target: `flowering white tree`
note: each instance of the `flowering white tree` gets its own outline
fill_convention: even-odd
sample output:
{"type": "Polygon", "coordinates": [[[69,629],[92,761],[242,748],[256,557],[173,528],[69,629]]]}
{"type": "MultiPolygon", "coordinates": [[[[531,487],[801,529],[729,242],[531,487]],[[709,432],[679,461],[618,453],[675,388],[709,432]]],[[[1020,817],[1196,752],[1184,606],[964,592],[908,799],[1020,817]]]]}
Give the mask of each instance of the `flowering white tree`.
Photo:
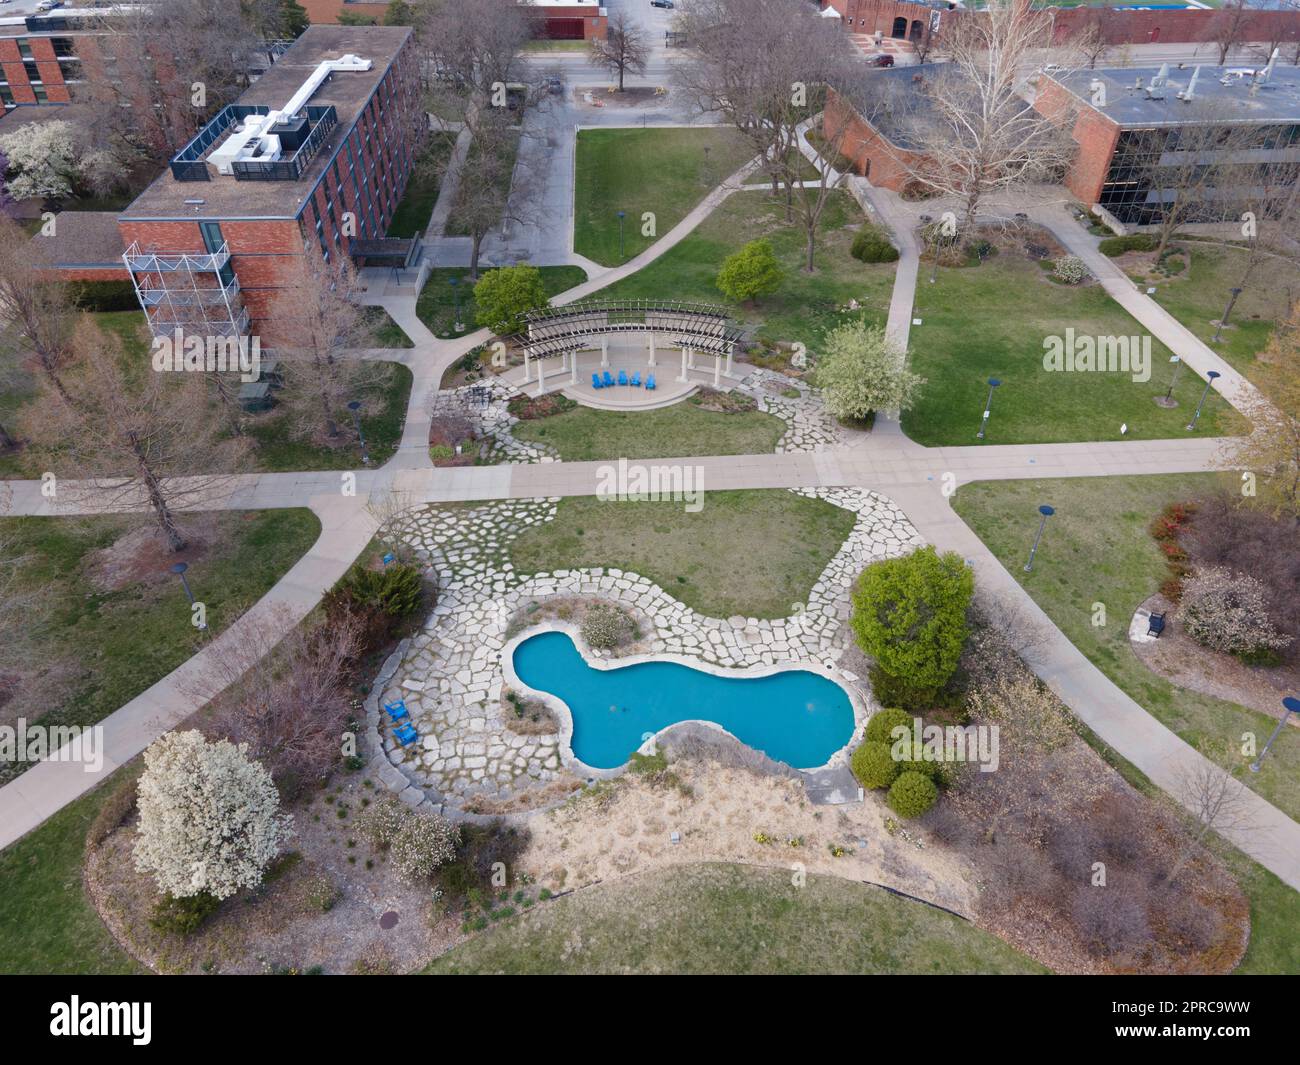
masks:
{"type": "Polygon", "coordinates": [[[1189,636],[1206,647],[1231,654],[1250,654],[1264,650],[1280,650],[1290,644],[1292,638],[1277,631],[1267,610],[1265,586],[1253,576],[1220,568],[1208,568],[1186,581],[1179,614],[1189,636]]]}
{"type": "Polygon", "coordinates": [[[280,798],[267,769],[245,757],[246,746],[223,740],[209,742],[196,730],[168,733],[145,750],[146,768],[138,787],[139,828],[133,856],[138,871],[152,875],[161,890],[177,898],[206,893],[221,900],[261,882],[264,870],[290,835],[290,818],[280,812],[280,798]]]}
{"type": "Polygon", "coordinates": [[[82,182],[98,187],[110,183],[116,168],[105,152],[86,147],[77,127],[68,121],[57,120],[44,123],[30,123],[0,138],[0,150],[8,159],[8,189],[11,196],[19,200],[34,197],[60,198],[70,196],[82,182]]]}
{"type": "Polygon", "coordinates": [[[817,385],[823,389],[826,407],[836,418],[859,419],[874,411],[908,410],[913,404],[925,379],[905,368],[905,355],[887,337],[882,328],[857,321],[836,327],[827,334],[823,353],[816,365],[817,385]]]}

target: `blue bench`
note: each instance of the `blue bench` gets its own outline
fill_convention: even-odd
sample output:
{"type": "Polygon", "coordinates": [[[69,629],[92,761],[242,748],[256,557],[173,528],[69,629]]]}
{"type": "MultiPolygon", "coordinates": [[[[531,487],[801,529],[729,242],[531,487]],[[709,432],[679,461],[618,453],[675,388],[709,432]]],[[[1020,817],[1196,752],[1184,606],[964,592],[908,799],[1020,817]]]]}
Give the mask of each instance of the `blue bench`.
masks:
{"type": "Polygon", "coordinates": [[[595,389],[601,389],[603,386],[599,373],[593,371],[592,376],[592,387],[595,389]]]}
{"type": "Polygon", "coordinates": [[[394,736],[402,747],[407,746],[419,739],[418,733],[411,724],[407,723],[398,727],[394,731],[394,736]]]}
{"type": "Polygon", "coordinates": [[[642,384],[640,371],[633,373],[630,383],[632,387],[641,387],[642,384]]]}
{"type": "Polygon", "coordinates": [[[609,371],[607,369],[603,374],[603,387],[612,387],[614,384],[614,380],[609,371]]]}
{"type": "Polygon", "coordinates": [[[620,370],[618,374],[618,384],[621,386],[627,386],[629,382],[626,370],[620,370]]]}
{"type": "Polygon", "coordinates": [[[384,703],[384,709],[389,715],[391,720],[395,723],[403,719],[409,720],[409,712],[402,698],[393,703],[384,703]]]}
{"type": "Polygon", "coordinates": [[[654,390],[656,387],[656,382],[655,375],[652,373],[647,375],[645,386],[647,390],[654,390]]]}

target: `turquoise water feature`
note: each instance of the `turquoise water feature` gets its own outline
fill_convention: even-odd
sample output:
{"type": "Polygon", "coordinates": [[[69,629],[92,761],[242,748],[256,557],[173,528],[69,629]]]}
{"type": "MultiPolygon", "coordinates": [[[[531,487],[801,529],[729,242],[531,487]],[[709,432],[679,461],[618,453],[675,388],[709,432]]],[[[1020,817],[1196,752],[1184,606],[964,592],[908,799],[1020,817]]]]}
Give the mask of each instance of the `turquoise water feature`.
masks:
{"type": "Polygon", "coordinates": [[[623,765],[643,741],[645,735],[685,720],[713,721],[746,744],[797,768],[817,768],[851,740],[855,725],[853,707],[842,685],[808,670],[791,669],[753,678],[722,676],[670,661],[646,662],[607,669],[591,668],[567,633],[546,631],[523,640],[513,651],[513,670],[524,684],[562,699],[570,709],[574,726],[572,746],[575,757],[593,768],[608,769],[623,765]]]}

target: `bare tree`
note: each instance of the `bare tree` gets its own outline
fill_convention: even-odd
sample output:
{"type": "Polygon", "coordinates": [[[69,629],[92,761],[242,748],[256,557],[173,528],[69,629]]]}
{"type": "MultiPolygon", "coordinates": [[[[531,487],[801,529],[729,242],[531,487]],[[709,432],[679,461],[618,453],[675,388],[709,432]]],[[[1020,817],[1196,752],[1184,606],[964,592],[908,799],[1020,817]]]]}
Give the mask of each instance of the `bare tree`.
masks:
{"type": "Polygon", "coordinates": [[[210,404],[201,374],[155,372],[147,363],[129,361],[116,334],[105,334],[88,315],[81,317],[73,335],[70,358],[57,390],[47,381],[37,401],[22,413],[25,430],[43,454],[45,468],[57,473],[56,493],[90,509],[111,511],[148,509],[173,552],[186,547],[177,512],[202,507],[220,494],[227,473],[234,469],[243,448],[235,441],[224,438],[212,423],[210,404]]]}
{"type": "Polygon", "coordinates": [[[275,321],[274,349],[283,361],[287,380],[283,398],[304,433],[321,435],[326,443],[338,445],[351,437],[342,428],[348,418],[346,407],[358,377],[359,365],[347,352],[366,343],[370,335],[361,318],[355,299],[357,288],[356,274],[347,258],[339,252],[327,263],[322,256],[312,253],[302,257],[288,284],[276,295],[271,316],[275,321]]]}
{"type": "Polygon", "coordinates": [[[1088,69],[1096,69],[1097,64],[1110,51],[1112,44],[1108,31],[1113,20],[1111,9],[1107,7],[1086,8],[1086,15],[1079,23],[1075,31],[1067,40],[1067,45],[1079,53],[1088,69]]]}
{"type": "Polygon", "coordinates": [[[1230,187],[1239,191],[1237,202],[1241,209],[1242,234],[1245,238],[1245,256],[1227,299],[1226,307],[1217,324],[1213,342],[1219,342],[1238,299],[1254,282],[1262,265],[1274,258],[1296,259],[1296,239],[1300,234],[1300,184],[1295,179],[1294,164],[1276,160],[1268,150],[1273,131],[1267,130],[1246,132],[1244,148],[1255,149],[1250,155],[1261,157],[1261,162],[1233,168],[1230,187]]]}
{"type": "Polygon", "coordinates": [[[892,104],[904,112],[894,119],[916,150],[899,154],[900,163],[920,186],[960,201],[964,207],[963,230],[973,230],[982,201],[989,195],[1056,178],[1073,155],[1073,144],[1065,131],[1072,125],[1071,114],[1042,115],[1023,99],[1019,71],[1023,63],[1050,43],[1050,15],[1013,0],[995,0],[981,16],[958,19],[945,37],[945,50],[951,59],[922,80],[917,100],[905,88],[892,104]]]}
{"type": "Polygon", "coordinates": [[[1218,49],[1217,65],[1222,66],[1226,63],[1230,51],[1243,43],[1251,10],[1247,0],[1229,0],[1210,21],[1206,30],[1206,40],[1218,49]]]}
{"type": "Polygon", "coordinates": [[[1180,770],[1172,796],[1190,816],[1190,831],[1180,839],[1175,863],[1162,878],[1169,883],[1177,882],[1179,876],[1203,851],[1210,834],[1231,832],[1235,835],[1250,832],[1254,824],[1246,787],[1217,763],[1219,752],[1203,745],[1202,756],[1180,770]]]}
{"type": "Polygon", "coordinates": [[[626,10],[620,9],[608,20],[606,38],[592,40],[589,55],[590,63],[617,75],[619,93],[624,91],[625,73],[641,74],[645,71],[650,53],[650,46],[645,33],[639,24],[629,21],[626,10]]]}
{"type": "Polygon", "coordinates": [[[351,708],[351,682],[360,648],[356,622],[346,620],[285,626],[273,621],[243,625],[231,637],[237,646],[216,659],[216,676],[203,678],[204,692],[230,686],[217,703],[207,731],[250,746],[249,755],[266,764],[279,786],[294,789],[323,779],[338,764],[351,708]],[[287,627],[288,633],[269,655],[259,655],[287,627]]]}
{"type": "Polygon", "coordinates": [[[1163,256],[1176,232],[1187,223],[1204,219],[1219,220],[1223,213],[1222,205],[1215,202],[1214,189],[1233,187],[1242,178],[1239,167],[1230,161],[1259,134],[1246,125],[1227,125],[1225,113],[1216,102],[1198,99],[1184,107],[1185,123],[1175,127],[1156,127],[1137,133],[1125,149],[1137,183],[1149,189],[1147,202],[1155,205],[1147,222],[1159,236],[1155,258],[1163,256]]]}
{"type": "Polygon", "coordinates": [[[690,0],[678,17],[692,49],[687,60],[674,66],[674,80],[700,114],[721,115],[746,138],[771,181],[774,196],[784,183],[787,220],[793,222],[797,213],[807,234],[806,268],[814,268],[815,240],[823,209],[842,177],[825,174],[826,180],[810,188],[803,183],[804,159],[800,147],[801,132],[810,129],[831,88],[850,100],[823,121],[822,135],[825,154],[833,159],[856,118],[853,111],[864,106],[864,95],[854,91],[862,79],[845,35],[798,0],[690,0]]]}
{"type": "Polygon", "coordinates": [[[107,78],[90,80],[75,101],[91,109],[94,120],[91,124],[127,165],[139,159],[163,162],[192,136],[213,112],[233,100],[248,85],[252,57],[262,50],[251,17],[239,0],[170,0],[164,5],[115,6],[94,22],[100,49],[106,57],[107,78]]]}
{"type": "Polygon", "coordinates": [[[471,238],[470,279],[477,280],[483,240],[495,227],[512,222],[519,223],[525,220],[510,207],[510,196],[522,133],[514,126],[509,111],[499,108],[486,108],[476,112],[472,125],[473,136],[465,162],[453,211],[456,222],[471,238]]]}
{"type": "Polygon", "coordinates": [[[38,238],[31,238],[13,221],[0,217],[0,353],[6,353],[29,365],[55,392],[64,393],[62,375],[71,355],[71,345],[76,316],[68,297],[67,286],[51,271],[38,238]]]}

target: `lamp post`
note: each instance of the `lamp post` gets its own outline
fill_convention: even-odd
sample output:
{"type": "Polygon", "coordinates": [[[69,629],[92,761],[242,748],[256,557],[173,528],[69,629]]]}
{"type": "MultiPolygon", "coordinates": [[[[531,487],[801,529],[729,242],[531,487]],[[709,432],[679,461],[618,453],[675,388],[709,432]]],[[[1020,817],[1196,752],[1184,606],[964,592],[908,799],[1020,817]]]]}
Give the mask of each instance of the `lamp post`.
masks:
{"type": "Polygon", "coordinates": [[[1243,290],[1241,287],[1235,287],[1230,290],[1230,297],[1224,312],[1216,327],[1216,331],[1212,339],[1212,343],[1220,343],[1222,331],[1226,325],[1236,302],[1243,290]]]}
{"type": "Polygon", "coordinates": [[[459,332],[463,331],[464,327],[461,317],[461,309],[459,293],[459,284],[460,278],[456,277],[451,277],[448,282],[452,288],[455,306],[454,331],[459,332]]]}
{"type": "Polygon", "coordinates": [[[1172,395],[1182,363],[1180,356],[1175,354],[1171,356],[1170,361],[1173,365],[1170,381],[1165,397],[1166,402],[1172,402],[1172,395]]]}
{"type": "MultiPolygon", "coordinates": [[[[170,571],[179,577],[188,600],[193,609],[196,601],[185,575],[188,568],[188,564],[182,561],[174,564],[170,567],[170,571]]],[[[197,626],[201,632],[207,629],[206,620],[201,620],[197,626]]]]}
{"type": "Polygon", "coordinates": [[[995,389],[1001,385],[1000,379],[990,377],[987,382],[989,386],[989,391],[982,417],[981,425],[977,434],[977,439],[984,439],[987,425],[991,409],[991,403],[995,389]]]}
{"type": "Polygon", "coordinates": [[[1211,370],[1207,374],[1207,378],[1206,385],[1191,422],[1185,427],[1189,431],[1194,431],[1202,411],[1203,406],[1214,381],[1221,376],[1220,372],[1211,370]]]}
{"type": "Polygon", "coordinates": [[[368,466],[370,461],[359,415],[359,411],[361,407],[360,401],[354,400],[346,405],[352,415],[354,427],[358,435],[362,453],[362,459],[363,465],[368,466]]]}
{"type": "Polygon", "coordinates": [[[1028,560],[1024,567],[1024,572],[1031,572],[1035,556],[1039,546],[1045,527],[1047,519],[1054,514],[1054,508],[1049,505],[1042,505],[1037,509],[1041,516],[1040,523],[1028,560]]]}
{"type": "Polygon", "coordinates": [[[624,220],[627,213],[623,210],[618,210],[616,213],[619,223],[619,230],[620,250],[619,255],[621,261],[624,256],[624,220]]]}
{"type": "Polygon", "coordinates": [[[1262,761],[1282,729],[1286,724],[1291,713],[1300,713],[1300,698],[1293,696],[1287,696],[1282,701],[1284,713],[1258,757],[1249,767],[1252,772],[1256,773],[1260,772],[1262,761]]]}

